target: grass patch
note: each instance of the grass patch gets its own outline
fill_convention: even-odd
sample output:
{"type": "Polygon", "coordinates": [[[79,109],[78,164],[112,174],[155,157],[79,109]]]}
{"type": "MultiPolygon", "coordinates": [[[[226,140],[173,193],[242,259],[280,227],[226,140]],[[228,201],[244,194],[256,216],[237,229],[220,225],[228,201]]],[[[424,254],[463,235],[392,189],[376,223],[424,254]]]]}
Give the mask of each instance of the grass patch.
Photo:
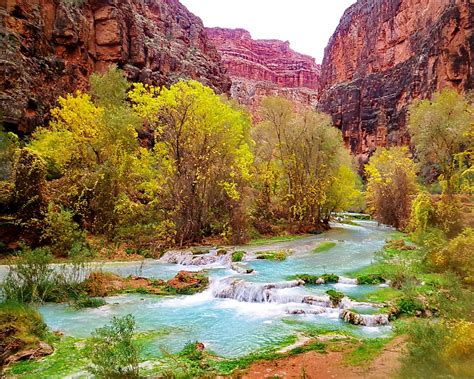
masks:
{"type": "Polygon", "coordinates": [[[346,362],[354,366],[359,366],[364,364],[369,363],[375,359],[382,351],[387,344],[393,339],[389,338],[374,338],[372,339],[366,339],[361,341],[359,346],[354,350],[346,354],[345,359],[346,362]]]}
{"type": "Polygon", "coordinates": [[[98,308],[107,304],[107,303],[104,299],[100,298],[93,298],[85,296],[80,296],[79,298],[72,303],[72,306],[77,309],[90,308],[98,308]]]}
{"type": "Polygon", "coordinates": [[[285,242],[292,241],[308,237],[308,235],[287,235],[285,236],[276,236],[267,238],[257,239],[252,240],[247,244],[251,246],[256,246],[269,244],[274,243],[285,242]]]}
{"type": "Polygon", "coordinates": [[[323,242],[318,246],[311,251],[314,253],[319,253],[327,251],[333,248],[337,245],[336,242],[328,241],[327,242],[323,242]]]}
{"type": "Polygon", "coordinates": [[[328,352],[326,350],[327,346],[325,343],[319,342],[313,342],[306,345],[301,346],[291,350],[288,354],[289,356],[301,354],[310,351],[316,351],[320,353],[324,353],[328,352]]]}
{"type": "Polygon", "coordinates": [[[285,261],[290,254],[291,254],[291,250],[278,250],[280,251],[276,251],[258,252],[256,254],[256,259],[261,260],[283,261],[285,261]]]}
{"type": "Polygon", "coordinates": [[[381,303],[391,301],[399,298],[404,294],[399,290],[388,287],[384,288],[379,288],[371,292],[365,294],[357,295],[352,296],[353,300],[361,302],[366,302],[381,303]]]}
{"type": "Polygon", "coordinates": [[[236,251],[232,253],[232,262],[241,262],[245,256],[245,251],[236,251]]]}
{"type": "Polygon", "coordinates": [[[45,378],[62,378],[69,375],[84,370],[88,363],[85,352],[83,341],[72,337],[65,337],[55,345],[55,353],[38,361],[21,361],[11,366],[7,374],[20,378],[30,379],[45,378]]]}

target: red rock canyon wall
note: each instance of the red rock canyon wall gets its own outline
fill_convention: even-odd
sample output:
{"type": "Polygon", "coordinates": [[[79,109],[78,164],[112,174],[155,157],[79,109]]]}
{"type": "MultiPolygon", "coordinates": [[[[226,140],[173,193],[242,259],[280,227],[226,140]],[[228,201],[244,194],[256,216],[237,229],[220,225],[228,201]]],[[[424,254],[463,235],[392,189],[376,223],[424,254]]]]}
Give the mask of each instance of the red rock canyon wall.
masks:
{"type": "Polygon", "coordinates": [[[317,91],[319,83],[320,68],[312,57],[292,51],[288,42],[284,42],[277,40],[254,40],[248,31],[241,29],[206,28],[209,38],[216,46],[222,57],[223,63],[232,80],[232,86],[231,93],[239,102],[248,106],[255,112],[259,102],[263,97],[271,95],[280,95],[301,104],[310,105],[315,105],[317,101],[317,91]]]}
{"type": "Polygon", "coordinates": [[[1,27],[0,32],[0,109],[3,114],[3,122],[7,129],[27,133],[47,119],[49,110],[59,95],[87,87],[88,77],[96,70],[101,71],[113,63],[124,69],[130,80],[140,81],[157,85],[169,84],[181,78],[194,78],[212,87],[218,92],[229,92],[230,80],[221,64],[220,57],[215,48],[209,41],[200,19],[192,14],[176,0],[84,0],[81,5],[66,5],[81,2],[77,0],[0,0],[1,27]]]}
{"type": "Polygon", "coordinates": [[[360,0],[347,10],[326,49],[321,72],[321,85],[320,108],[333,116],[334,123],[342,129],[345,141],[352,151],[364,160],[379,146],[409,143],[409,137],[406,129],[408,105],[415,99],[430,97],[432,93],[445,87],[451,87],[463,92],[473,88],[474,72],[474,2],[470,0],[360,0]]]}

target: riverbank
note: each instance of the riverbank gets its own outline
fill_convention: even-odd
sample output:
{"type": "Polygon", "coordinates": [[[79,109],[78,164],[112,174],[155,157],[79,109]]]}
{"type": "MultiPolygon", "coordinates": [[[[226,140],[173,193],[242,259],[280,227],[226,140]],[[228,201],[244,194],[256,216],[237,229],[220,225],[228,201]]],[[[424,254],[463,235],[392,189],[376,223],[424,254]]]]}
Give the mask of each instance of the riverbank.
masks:
{"type": "MultiPolygon", "coordinates": [[[[202,374],[228,375],[247,368],[255,361],[263,359],[276,359],[315,350],[331,353],[337,344],[341,350],[348,342],[354,348],[360,341],[371,340],[377,345],[392,333],[389,326],[378,325],[368,328],[349,324],[340,318],[341,307],[349,309],[356,305],[347,298],[342,304],[332,301],[327,292],[340,292],[349,297],[362,296],[366,293],[379,289],[379,285],[357,285],[354,279],[346,280],[343,273],[370,265],[374,255],[393,234],[393,230],[379,226],[372,222],[361,222],[361,225],[335,225],[334,229],[321,235],[299,238],[272,239],[245,246],[239,265],[246,270],[235,270],[231,250],[213,249],[164,255],[162,261],[147,260],[143,262],[113,263],[102,266],[102,270],[114,272],[122,277],[160,278],[168,280],[184,267],[193,271],[207,270],[210,280],[209,290],[190,296],[159,296],[142,293],[130,293],[104,298],[106,304],[95,309],[75,309],[65,304],[43,304],[40,311],[49,327],[66,335],[54,345],[56,353],[37,362],[20,363],[13,366],[11,372],[20,377],[29,377],[27,373],[38,375],[52,374],[51,368],[61,364],[63,377],[86,369],[87,365],[67,371],[66,356],[81,357],[81,347],[90,334],[113,316],[121,317],[128,314],[135,315],[139,333],[146,334],[167,331],[147,341],[141,359],[145,372],[155,375],[175,365],[174,360],[182,361],[181,351],[188,341],[199,341],[205,347],[206,357],[199,361],[198,366],[209,364],[202,374]],[[318,284],[304,283],[289,277],[306,273],[329,280],[318,284]],[[329,334],[344,335],[344,340],[320,342],[316,339],[329,334]],[[270,252],[286,251],[284,260],[268,260],[270,252]],[[308,346],[295,346],[298,334],[311,339],[308,346]],[[163,357],[162,347],[174,358],[163,357]],[[328,279],[336,276],[342,279],[334,281],[328,279]],[[267,259],[257,259],[266,254],[267,259]],[[72,339],[74,343],[64,343],[72,339]],[[286,349],[284,354],[277,352],[286,349]]],[[[363,311],[377,312],[377,309],[365,306],[363,311]]],[[[372,320],[372,314],[366,314],[363,319],[372,320]]]]}
{"type": "Polygon", "coordinates": [[[387,343],[377,355],[372,357],[374,359],[367,361],[359,362],[355,365],[349,363],[357,348],[347,346],[343,351],[331,351],[324,353],[313,351],[306,352],[296,355],[282,358],[271,361],[262,361],[252,364],[246,372],[242,375],[242,379],[282,378],[289,379],[325,379],[329,378],[352,379],[378,379],[395,378],[401,366],[400,358],[402,355],[405,344],[405,337],[399,336],[387,343]]]}

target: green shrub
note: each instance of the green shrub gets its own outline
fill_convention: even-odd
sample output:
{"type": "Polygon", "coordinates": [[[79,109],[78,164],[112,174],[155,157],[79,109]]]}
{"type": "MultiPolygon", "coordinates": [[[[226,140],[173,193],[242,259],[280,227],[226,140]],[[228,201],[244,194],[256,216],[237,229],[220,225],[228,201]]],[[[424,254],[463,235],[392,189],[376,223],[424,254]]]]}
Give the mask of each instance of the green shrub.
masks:
{"type": "Polygon", "coordinates": [[[3,293],[6,300],[24,303],[43,302],[52,293],[56,286],[54,279],[54,270],[50,265],[52,261],[52,256],[50,250],[46,248],[40,248],[32,250],[28,250],[22,253],[15,265],[10,265],[7,277],[2,285],[3,293]]]}
{"type": "Polygon", "coordinates": [[[203,350],[199,348],[199,342],[195,341],[197,342],[189,342],[184,346],[182,350],[179,354],[182,357],[189,359],[193,361],[200,361],[204,356],[203,350]]]}
{"type": "Polygon", "coordinates": [[[123,317],[113,317],[111,323],[101,328],[96,329],[87,343],[87,354],[92,363],[88,370],[94,375],[99,378],[139,378],[139,346],[134,340],[134,334],[136,326],[135,320],[131,314],[123,317]]]}
{"type": "Polygon", "coordinates": [[[83,295],[73,302],[73,304],[74,308],[78,309],[87,308],[98,308],[102,306],[107,304],[105,300],[103,299],[97,298],[93,298],[83,295]]]}
{"type": "Polygon", "coordinates": [[[46,215],[42,238],[45,241],[49,242],[53,253],[59,256],[66,257],[75,254],[80,254],[88,249],[85,237],[85,232],[83,232],[78,224],[73,219],[73,213],[60,207],[56,207],[54,204],[50,203],[46,215]]]}
{"type": "Polygon", "coordinates": [[[357,283],[360,285],[367,285],[365,284],[371,285],[380,284],[385,282],[385,280],[381,275],[377,274],[367,274],[365,275],[361,275],[357,276],[357,283]]]}
{"type": "Polygon", "coordinates": [[[345,295],[341,292],[337,291],[333,289],[331,289],[325,292],[328,294],[332,303],[334,307],[337,307],[342,299],[343,299],[345,295]]]}
{"type": "Polygon", "coordinates": [[[125,250],[124,250],[127,255],[139,255],[143,257],[144,258],[153,258],[153,255],[149,250],[141,248],[125,248],[125,250]]]}
{"type": "Polygon", "coordinates": [[[402,358],[402,369],[399,377],[412,378],[471,378],[474,371],[474,362],[472,359],[474,352],[474,323],[465,321],[434,321],[418,320],[407,326],[407,334],[410,338],[408,342],[408,352],[402,358]]]}
{"type": "Polygon", "coordinates": [[[241,262],[245,256],[246,253],[243,251],[236,251],[232,253],[232,262],[241,262]]]}
{"type": "Polygon", "coordinates": [[[420,312],[424,310],[423,304],[419,301],[415,299],[405,297],[399,300],[398,300],[397,304],[398,314],[403,314],[411,316],[415,316],[418,311],[420,312]]]}
{"type": "Polygon", "coordinates": [[[460,235],[450,241],[443,248],[438,248],[431,253],[428,258],[431,264],[437,269],[441,271],[451,270],[460,276],[465,284],[474,284],[474,256],[473,252],[474,242],[474,229],[470,228],[466,228],[460,235]]]}

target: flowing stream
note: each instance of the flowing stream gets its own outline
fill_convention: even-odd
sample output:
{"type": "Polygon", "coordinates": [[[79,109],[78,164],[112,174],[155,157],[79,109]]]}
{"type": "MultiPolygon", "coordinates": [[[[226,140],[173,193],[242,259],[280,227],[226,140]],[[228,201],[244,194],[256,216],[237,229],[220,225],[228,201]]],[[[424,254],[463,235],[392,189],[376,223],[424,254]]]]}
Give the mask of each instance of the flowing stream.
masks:
{"type": "Polygon", "coordinates": [[[59,330],[70,336],[87,337],[96,328],[104,325],[114,316],[133,314],[141,331],[164,331],[146,345],[147,351],[159,355],[162,347],[171,352],[177,352],[189,341],[202,341],[207,348],[224,357],[237,357],[265,347],[297,333],[305,324],[347,330],[365,336],[380,336],[390,333],[390,326],[379,321],[374,323],[371,316],[378,311],[368,304],[352,303],[346,297],[339,307],[332,307],[325,293],[329,289],[334,288],[350,297],[374,290],[374,286],[358,286],[344,274],[370,264],[376,251],[380,249],[393,230],[369,221],[359,221],[357,225],[334,225],[332,230],[322,235],[259,246],[245,246],[234,249],[247,251],[248,260],[232,266],[229,256],[218,256],[215,251],[195,259],[191,254],[168,253],[160,261],[148,260],[143,263],[117,263],[105,264],[101,269],[121,274],[170,279],[180,270],[196,271],[206,269],[210,277],[210,286],[205,292],[190,296],[161,297],[141,294],[124,295],[107,298],[107,305],[96,309],[76,310],[61,304],[50,304],[42,306],[40,310],[47,324],[54,330],[59,330]],[[311,274],[335,273],[343,277],[340,282],[332,285],[302,286],[300,282],[290,279],[292,274],[311,274]],[[343,308],[357,309],[359,313],[366,314],[368,326],[352,326],[340,319],[343,308]],[[257,252],[290,249],[294,252],[283,262],[251,259],[257,252]],[[324,241],[335,241],[337,246],[324,252],[314,253],[313,249],[324,241]],[[247,269],[254,269],[252,274],[238,273],[247,269]]]}

